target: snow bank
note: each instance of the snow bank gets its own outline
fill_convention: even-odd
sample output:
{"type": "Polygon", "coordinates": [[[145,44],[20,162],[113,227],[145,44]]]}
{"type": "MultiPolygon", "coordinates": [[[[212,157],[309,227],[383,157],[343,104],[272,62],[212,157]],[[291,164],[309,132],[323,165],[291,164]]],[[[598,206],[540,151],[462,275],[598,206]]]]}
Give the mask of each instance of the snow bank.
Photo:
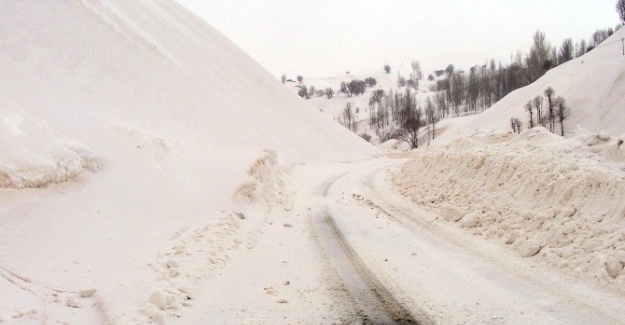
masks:
{"type": "Polygon", "coordinates": [[[21,115],[10,112],[0,112],[0,187],[7,188],[13,188],[44,187],[52,183],[58,183],[72,179],[82,175],[85,170],[95,171],[99,165],[94,153],[89,147],[79,142],[61,138],[53,133],[50,129],[30,118],[25,118],[21,115]]]}
{"type": "Polygon", "coordinates": [[[447,144],[415,151],[416,158],[403,166],[401,170],[393,175],[393,181],[399,191],[413,201],[434,211],[448,222],[456,223],[474,234],[498,240],[510,246],[521,256],[538,258],[556,267],[584,274],[589,274],[607,283],[625,285],[625,152],[617,147],[618,139],[603,134],[591,134],[580,131],[569,139],[564,139],[541,128],[533,128],[518,135],[507,132],[478,132],[467,138],[458,139],[447,144]]]}

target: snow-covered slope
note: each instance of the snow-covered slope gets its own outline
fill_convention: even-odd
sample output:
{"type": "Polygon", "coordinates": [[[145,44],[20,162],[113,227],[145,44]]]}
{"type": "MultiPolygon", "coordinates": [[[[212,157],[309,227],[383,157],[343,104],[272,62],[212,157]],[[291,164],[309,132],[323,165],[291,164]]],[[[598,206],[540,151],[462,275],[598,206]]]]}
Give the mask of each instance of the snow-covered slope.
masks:
{"type": "Polygon", "coordinates": [[[615,136],[625,133],[625,108],[625,58],[622,54],[621,40],[625,35],[625,29],[621,28],[612,36],[587,54],[561,65],[549,71],[537,81],[523,88],[516,90],[482,113],[477,115],[441,123],[449,126],[446,132],[441,134],[439,141],[447,142],[459,136],[467,136],[479,129],[487,131],[494,129],[510,130],[510,118],[518,118],[522,121],[524,129],[528,126],[529,115],[524,109],[525,103],[537,96],[544,96],[545,88],[552,87],[556,95],[564,98],[571,110],[571,115],[565,122],[565,131],[574,129],[578,126],[592,132],[598,132],[604,130],[615,136]]]}
{"type": "Polygon", "coordinates": [[[304,103],[221,34],[171,0],[141,1],[111,0],[0,1],[0,187],[0,322],[12,320],[22,323],[62,322],[86,324],[100,322],[125,324],[146,322],[148,316],[157,321],[177,310],[198,280],[227,261],[228,251],[239,244],[232,244],[244,212],[249,222],[266,209],[247,210],[280,195],[280,165],[317,160],[349,161],[376,156],[377,150],[304,103]]]}

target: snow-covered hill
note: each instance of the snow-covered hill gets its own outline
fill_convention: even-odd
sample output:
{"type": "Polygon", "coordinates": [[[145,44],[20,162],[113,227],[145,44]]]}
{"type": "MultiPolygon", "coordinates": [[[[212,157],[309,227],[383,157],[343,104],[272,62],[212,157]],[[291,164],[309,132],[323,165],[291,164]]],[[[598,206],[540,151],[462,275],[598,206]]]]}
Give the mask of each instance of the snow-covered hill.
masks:
{"type": "MultiPolygon", "coordinates": [[[[524,108],[527,102],[538,96],[544,96],[544,90],[550,87],[555,91],[555,96],[563,97],[571,111],[571,115],[565,122],[565,131],[577,129],[578,126],[590,132],[607,131],[610,135],[618,136],[625,133],[623,102],[625,98],[625,58],[622,54],[622,39],[625,35],[625,29],[619,29],[608,39],[586,54],[552,69],[536,82],[512,92],[491,107],[478,114],[443,119],[438,126],[438,138],[435,142],[448,142],[463,136],[469,136],[477,130],[490,131],[495,129],[510,130],[510,118],[519,118],[523,124],[523,129],[528,127],[529,114],[524,108]]],[[[369,95],[376,89],[398,91],[397,83],[398,73],[407,78],[411,71],[394,68],[388,75],[382,69],[319,79],[303,80],[305,85],[321,89],[332,87],[337,93],[334,98],[312,97],[308,102],[318,109],[336,120],[340,119],[346,104],[351,103],[353,109],[359,108],[359,112],[354,116],[357,122],[357,134],[366,132],[376,138],[368,124],[369,95]],[[378,84],[374,87],[368,87],[365,95],[348,97],[337,92],[342,81],[348,82],[355,79],[363,80],[368,77],[376,78],[378,84]]],[[[426,98],[435,96],[429,87],[435,82],[427,80],[428,71],[420,82],[417,99],[422,107],[426,98]]],[[[295,93],[299,84],[289,83],[295,93]]],[[[399,88],[400,93],[405,89],[399,88]]]]}
{"type": "Polygon", "coordinates": [[[60,1],[0,1],[0,188],[0,322],[12,320],[22,323],[63,322],[82,324],[101,322],[127,324],[163,319],[165,310],[175,314],[193,287],[206,273],[224,264],[241,216],[251,220],[267,208],[248,209],[280,196],[280,165],[286,165],[316,160],[351,161],[376,156],[377,150],[305,104],[221,34],[171,0],[145,1],[105,0],[60,1]]]}
{"type": "Polygon", "coordinates": [[[615,137],[625,133],[625,111],[624,107],[625,99],[625,57],[622,53],[622,39],[625,35],[625,29],[621,28],[608,39],[591,51],[580,57],[563,64],[547,72],[542,78],[527,86],[511,93],[493,106],[480,114],[459,119],[458,121],[448,121],[444,124],[450,126],[445,133],[441,133],[441,141],[447,142],[460,136],[467,136],[479,129],[486,131],[497,129],[510,130],[510,118],[519,118],[522,122],[525,129],[528,125],[529,115],[524,109],[526,103],[537,96],[543,96],[545,89],[550,87],[554,90],[556,95],[564,98],[571,110],[571,115],[565,122],[565,130],[574,130],[578,126],[590,132],[599,132],[603,129],[615,137]]]}

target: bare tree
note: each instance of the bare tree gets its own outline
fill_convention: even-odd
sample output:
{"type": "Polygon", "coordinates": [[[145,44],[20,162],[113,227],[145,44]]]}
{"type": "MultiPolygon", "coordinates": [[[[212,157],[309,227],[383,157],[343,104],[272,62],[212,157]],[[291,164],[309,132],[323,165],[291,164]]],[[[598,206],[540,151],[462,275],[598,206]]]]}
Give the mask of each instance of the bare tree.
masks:
{"type": "Polygon", "coordinates": [[[426,101],[425,106],[426,121],[428,126],[428,132],[430,131],[430,127],[431,125],[432,135],[432,139],[435,139],[436,131],[436,124],[439,120],[440,118],[436,111],[436,109],[431,97],[427,97],[426,101]]]}
{"type": "Polygon", "coordinates": [[[549,123],[549,130],[554,133],[555,127],[556,117],[557,113],[557,109],[554,96],[555,96],[555,94],[554,90],[550,87],[548,87],[545,91],[544,93],[547,98],[547,105],[548,112],[547,110],[548,115],[547,116],[549,123]]]}
{"type": "Polygon", "coordinates": [[[419,82],[422,78],[422,73],[421,69],[420,62],[416,60],[415,60],[411,62],[412,73],[410,75],[410,79],[412,83],[411,85],[416,89],[414,90],[418,90],[419,82]]]}
{"type": "Polygon", "coordinates": [[[570,110],[568,106],[567,106],[564,98],[560,97],[559,96],[556,100],[558,122],[560,123],[561,131],[561,136],[564,136],[564,121],[568,118],[570,114],[570,110]]]}
{"type": "Polygon", "coordinates": [[[532,102],[531,100],[527,102],[525,106],[525,110],[528,111],[530,116],[529,121],[529,127],[530,129],[534,127],[535,126],[534,121],[534,108],[532,104],[532,102]]]}
{"type": "Polygon", "coordinates": [[[350,102],[348,102],[345,107],[343,111],[343,125],[350,130],[353,130],[354,125],[354,117],[352,109],[352,106],[350,102]]]}
{"type": "Polygon", "coordinates": [[[550,56],[551,50],[551,46],[546,40],[544,32],[536,31],[533,40],[533,44],[530,49],[530,53],[526,60],[529,72],[530,80],[532,82],[536,80],[542,76],[550,67],[552,63],[550,56]]]}
{"type": "Polygon", "coordinates": [[[522,123],[519,118],[511,118],[511,127],[513,131],[513,132],[518,133],[522,132],[521,131],[522,123]]]}
{"type": "Polygon", "coordinates": [[[444,92],[437,92],[435,96],[436,103],[440,116],[444,117],[449,116],[449,107],[447,104],[447,100],[444,92]]]}
{"type": "Polygon", "coordinates": [[[371,94],[369,101],[370,104],[378,103],[384,98],[385,94],[384,90],[380,89],[376,89],[378,90],[374,90],[371,94]]]}
{"type": "Polygon", "coordinates": [[[410,88],[407,87],[404,95],[398,94],[399,99],[400,103],[399,104],[400,108],[399,114],[398,125],[403,125],[408,119],[416,114],[417,109],[417,102],[416,95],[411,94],[410,88]]]}
{"type": "Polygon", "coordinates": [[[335,92],[331,87],[327,87],[325,90],[325,94],[329,100],[330,99],[331,99],[335,93],[335,92]]]}
{"type": "Polygon", "coordinates": [[[580,57],[585,54],[587,50],[587,46],[586,41],[585,39],[582,39],[578,45],[577,49],[576,50],[576,57],[580,57]]]}
{"type": "Polygon", "coordinates": [[[360,80],[352,80],[347,86],[351,94],[355,94],[356,95],[360,94],[363,95],[366,89],[366,84],[364,81],[360,80]]]}
{"type": "Polygon", "coordinates": [[[625,24],[625,0],[618,0],[616,6],[616,10],[622,23],[625,24]]]}
{"type": "Polygon", "coordinates": [[[450,88],[451,94],[450,98],[453,105],[453,109],[456,116],[459,116],[460,110],[459,110],[465,101],[465,97],[466,93],[465,92],[466,78],[463,73],[459,72],[460,71],[456,71],[451,74],[450,79],[450,88]]]}
{"type": "Polygon", "coordinates": [[[301,85],[300,88],[299,92],[298,90],[298,95],[303,98],[307,99],[311,98],[309,96],[309,93],[307,87],[305,85],[301,85]]]}
{"type": "Polygon", "coordinates": [[[536,110],[536,125],[540,124],[541,126],[546,127],[545,118],[544,119],[543,108],[543,97],[539,96],[536,96],[533,101],[534,107],[536,110]]]}
{"type": "Polygon", "coordinates": [[[467,81],[467,85],[465,91],[469,110],[474,111],[472,112],[477,113],[477,109],[479,97],[480,96],[479,79],[477,72],[478,67],[474,65],[470,70],[469,76],[467,81]]]}
{"type": "Polygon", "coordinates": [[[411,67],[413,72],[418,80],[421,80],[422,78],[422,72],[420,64],[420,62],[416,60],[415,60],[411,62],[411,67]]]}
{"type": "Polygon", "coordinates": [[[594,32],[592,36],[591,41],[593,47],[597,47],[600,44],[610,36],[608,30],[598,30],[594,32]]]}
{"type": "Polygon", "coordinates": [[[399,138],[404,141],[408,143],[412,149],[418,148],[418,134],[420,129],[422,125],[420,114],[415,114],[415,115],[407,119],[398,133],[399,138]]]}
{"type": "Polygon", "coordinates": [[[398,82],[397,80],[398,88],[400,88],[406,86],[406,79],[398,73],[398,82]]]}
{"type": "Polygon", "coordinates": [[[575,54],[574,53],[575,51],[572,39],[568,38],[563,41],[558,54],[558,64],[562,64],[569,61],[573,59],[575,54]]]}

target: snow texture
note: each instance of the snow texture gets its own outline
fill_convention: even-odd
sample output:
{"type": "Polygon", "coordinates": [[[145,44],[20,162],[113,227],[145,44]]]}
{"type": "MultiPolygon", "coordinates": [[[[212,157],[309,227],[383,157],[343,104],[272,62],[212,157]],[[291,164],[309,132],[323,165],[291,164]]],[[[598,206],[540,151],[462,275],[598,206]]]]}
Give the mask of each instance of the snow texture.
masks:
{"type": "Polygon", "coordinates": [[[401,193],[421,205],[436,211],[447,221],[454,222],[476,235],[495,239],[512,247],[522,257],[534,257],[554,266],[569,271],[593,276],[605,283],[614,284],[622,289],[625,282],[625,259],[625,152],[617,147],[617,139],[604,134],[593,134],[581,131],[567,139],[552,134],[543,128],[534,128],[517,135],[510,132],[479,132],[467,138],[462,138],[446,144],[415,151],[415,158],[394,175],[394,182],[401,193]]]}
{"type": "Polygon", "coordinates": [[[81,176],[85,170],[96,171],[100,165],[93,151],[84,144],[59,137],[51,130],[41,123],[34,120],[15,113],[5,111],[0,113],[0,161],[0,187],[11,188],[44,187],[52,183],[58,183],[81,176]]]}

